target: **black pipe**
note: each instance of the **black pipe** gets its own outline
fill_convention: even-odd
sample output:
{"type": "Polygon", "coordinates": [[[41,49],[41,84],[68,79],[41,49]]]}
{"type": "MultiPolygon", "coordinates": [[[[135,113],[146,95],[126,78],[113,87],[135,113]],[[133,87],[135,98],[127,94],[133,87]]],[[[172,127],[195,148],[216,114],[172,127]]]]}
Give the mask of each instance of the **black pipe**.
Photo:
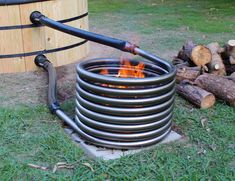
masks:
{"type": "MultiPolygon", "coordinates": [[[[125,149],[129,149],[151,145],[160,141],[171,131],[171,121],[174,102],[174,97],[175,87],[174,89],[176,71],[172,64],[156,56],[150,54],[140,49],[131,43],[82,30],[57,22],[46,17],[39,12],[33,12],[30,17],[32,22],[36,24],[48,26],[54,29],[82,38],[119,49],[128,52],[140,55],[149,61],[140,61],[145,63],[146,67],[144,70],[145,78],[118,78],[112,73],[108,76],[98,74],[104,67],[113,72],[119,69],[120,59],[96,59],[82,62],[77,65],[77,82],[76,111],[75,122],[64,113],[60,108],[56,98],[56,75],[55,70],[51,63],[47,60],[45,56],[40,55],[36,57],[35,62],[38,66],[43,67],[48,73],[49,78],[48,103],[50,110],[75,130],[84,140],[97,145],[114,148],[125,149]],[[124,85],[125,89],[122,88],[124,85]]],[[[136,60],[135,63],[141,62],[136,60]]]]}
{"type": "MultiPolygon", "coordinates": [[[[150,115],[142,117],[142,122],[138,122],[139,117],[129,117],[129,118],[133,119],[133,125],[120,125],[120,117],[115,117],[119,122],[115,125],[110,122],[106,124],[98,121],[94,121],[88,117],[84,116],[83,112],[79,110],[79,103],[77,102],[76,114],[75,118],[75,122],[70,118],[61,110],[56,97],[56,73],[55,69],[48,59],[43,55],[38,55],[35,59],[35,64],[40,67],[47,71],[48,75],[49,82],[48,91],[48,106],[52,113],[56,114],[60,118],[86,140],[95,144],[108,147],[125,149],[136,148],[142,146],[148,146],[160,141],[170,132],[172,112],[172,105],[171,108],[156,114],[155,118],[150,115]],[[146,122],[148,118],[152,122],[146,122]],[[158,116],[158,121],[155,120],[158,116]]],[[[127,116],[125,120],[128,124],[128,118],[127,116]]]]}
{"type": "Polygon", "coordinates": [[[51,112],[53,113],[57,112],[55,111],[61,108],[60,107],[56,97],[57,93],[56,92],[56,82],[57,84],[56,77],[56,71],[55,69],[49,60],[44,55],[40,54],[41,55],[36,56],[35,60],[35,64],[40,67],[47,71],[48,75],[49,82],[48,87],[48,106],[51,112]]]}
{"type": "Polygon", "coordinates": [[[46,56],[39,54],[41,55],[36,56],[34,61],[37,66],[43,68],[48,74],[48,107],[52,114],[55,114],[76,132],[80,132],[80,129],[73,120],[62,111],[56,97],[56,75],[56,71],[52,64],[46,57],[46,56]]]}
{"type": "Polygon", "coordinates": [[[127,49],[126,49],[130,44],[130,43],[125,41],[108,37],[98,34],[90,32],[80,29],[75,28],[58,22],[48,18],[44,16],[44,15],[37,11],[36,11],[32,13],[30,17],[32,23],[36,25],[36,24],[43,25],[47,26],[65,33],[78,37],[91,41],[101,44],[116,48],[123,51],[127,51],[127,49]]]}

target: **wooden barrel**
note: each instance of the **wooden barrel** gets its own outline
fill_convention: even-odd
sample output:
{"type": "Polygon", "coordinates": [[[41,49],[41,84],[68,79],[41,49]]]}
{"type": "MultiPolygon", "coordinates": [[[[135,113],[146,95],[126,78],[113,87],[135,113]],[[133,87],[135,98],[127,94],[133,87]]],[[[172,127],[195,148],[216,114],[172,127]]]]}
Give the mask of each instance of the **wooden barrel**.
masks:
{"type": "Polygon", "coordinates": [[[88,30],[88,15],[87,0],[0,0],[0,73],[24,72],[29,71],[36,70],[37,68],[34,63],[35,56],[41,53],[45,54],[48,58],[55,66],[59,66],[72,63],[84,57],[88,54],[89,48],[88,44],[86,40],[69,35],[63,33],[44,26],[36,27],[31,23],[29,18],[32,11],[40,11],[48,17],[57,21],[82,29],[88,30]]]}

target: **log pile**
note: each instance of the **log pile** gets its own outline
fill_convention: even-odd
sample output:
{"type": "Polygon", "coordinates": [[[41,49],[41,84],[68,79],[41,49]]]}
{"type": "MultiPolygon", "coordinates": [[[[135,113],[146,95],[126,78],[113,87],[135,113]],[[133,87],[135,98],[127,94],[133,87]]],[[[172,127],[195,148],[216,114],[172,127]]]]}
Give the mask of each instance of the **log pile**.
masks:
{"type": "Polygon", "coordinates": [[[176,80],[177,84],[176,89],[178,94],[196,106],[203,109],[209,108],[213,106],[217,98],[223,100],[231,106],[235,107],[235,40],[229,40],[222,48],[217,42],[213,42],[207,45],[198,45],[191,41],[186,42],[186,43],[179,52],[172,62],[176,66],[177,70],[176,80]]]}

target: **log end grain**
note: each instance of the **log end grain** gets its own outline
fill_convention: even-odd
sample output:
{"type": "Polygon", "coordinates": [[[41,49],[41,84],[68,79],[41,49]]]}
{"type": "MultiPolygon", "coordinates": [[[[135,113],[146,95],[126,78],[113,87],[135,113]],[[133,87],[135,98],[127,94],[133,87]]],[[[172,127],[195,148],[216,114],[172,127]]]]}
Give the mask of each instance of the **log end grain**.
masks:
{"type": "Polygon", "coordinates": [[[216,99],[214,95],[210,93],[210,94],[207,95],[203,98],[205,99],[202,99],[200,107],[202,108],[200,109],[206,109],[212,107],[215,103],[216,99]]]}
{"type": "Polygon", "coordinates": [[[193,61],[195,65],[199,66],[203,66],[209,63],[212,59],[212,54],[209,48],[206,47],[202,45],[198,45],[196,46],[192,49],[191,58],[192,62],[193,61]]]}

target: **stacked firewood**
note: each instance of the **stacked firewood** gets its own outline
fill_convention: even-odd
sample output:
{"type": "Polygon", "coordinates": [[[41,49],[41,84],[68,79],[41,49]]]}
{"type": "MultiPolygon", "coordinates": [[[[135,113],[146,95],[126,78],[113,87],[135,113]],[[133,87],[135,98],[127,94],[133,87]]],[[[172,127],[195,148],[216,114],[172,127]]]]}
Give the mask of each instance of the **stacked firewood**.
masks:
{"type": "Polygon", "coordinates": [[[177,93],[189,101],[193,104],[200,108],[208,108],[213,106],[217,98],[226,101],[230,105],[235,107],[235,40],[230,40],[222,47],[216,42],[211,43],[207,45],[198,45],[192,42],[193,41],[188,41],[181,49],[176,57],[174,57],[173,62],[177,69],[177,73],[176,80],[177,84],[176,87],[177,93]]]}

